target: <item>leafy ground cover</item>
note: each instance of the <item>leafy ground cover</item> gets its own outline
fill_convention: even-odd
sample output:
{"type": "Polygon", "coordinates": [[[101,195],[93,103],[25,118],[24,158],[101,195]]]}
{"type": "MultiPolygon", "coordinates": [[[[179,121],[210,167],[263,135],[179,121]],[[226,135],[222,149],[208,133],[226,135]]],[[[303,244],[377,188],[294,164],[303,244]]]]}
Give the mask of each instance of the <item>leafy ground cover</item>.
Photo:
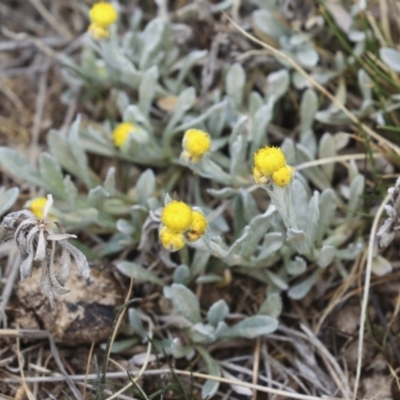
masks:
{"type": "Polygon", "coordinates": [[[326,0],[318,2],[260,0],[120,2],[5,1],[1,2],[0,80],[0,168],[1,176],[0,215],[1,298],[0,309],[0,392],[4,398],[149,399],[399,399],[399,298],[397,237],[400,181],[396,181],[400,155],[398,108],[400,82],[399,5],[395,0],[340,2],[326,0]]]}

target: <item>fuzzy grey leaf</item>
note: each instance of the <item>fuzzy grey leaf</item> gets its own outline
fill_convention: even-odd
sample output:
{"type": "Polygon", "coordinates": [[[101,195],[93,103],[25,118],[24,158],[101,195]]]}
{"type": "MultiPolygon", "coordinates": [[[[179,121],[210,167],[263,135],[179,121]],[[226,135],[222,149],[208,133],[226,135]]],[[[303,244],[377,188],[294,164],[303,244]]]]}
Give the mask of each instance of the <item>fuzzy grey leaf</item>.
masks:
{"type": "Polygon", "coordinates": [[[307,264],[305,260],[301,257],[297,256],[293,259],[295,260],[291,260],[285,265],[287,272],[291,275],[296,276],[302,274],[307,268],[307,264]]]}
{"type": "Polygon", "coordinates": [[[39,159],[40,173],[41,178],[45,183],[48,191],[62,198],[65,196],[65,191],[63,182],[64,178],[62,173],[61,168],[55,157],[47,153],[42,153],[39,159]]]}
{"type": "Polygon", "coordinates": [[[252,16],[253,20],[253,26],[256,32],[260,32],[261,34],[269,36],[277,40],[282,37],[291,33],[288,27],[282,23],[280,21],[274,14],[274,13],[266,9],[261,9],[253,12],[252,16]]]}
{"type": "Polygon", "coordinates": [[[315,241],[317,237],[319,222],[319,216],[320,218],[319,209],[319,192],[315,191],[308,205],[307,212],[307,223],[305,231],[306,235],[307,242],[310,249],[313,249],[315,246],[315,241]]]}
{"type": "Polygon", "coordinates": [[[273,293],[268,295],[266,299],[263,303],[260,308],[259,314],[262,315],[266,315],[274,318],[278,318],[280,315],[282,311],[282,300],[280,294],[276,293],[273,293]]]}
{"type": "Polygon", "coordinates": [[[252,154],[256,152],[259,148],[264,146],[268,144],[269,142],[267,134],[267,128],[271,120],[273,115],[274,97],[271,97],[266,104],[259,108],[253,117],[252,123],[251,136],[252,140],[250,152],[252,154]]]}
{"type": "Polygon", "coordinates": [[[62,247],[62,250],[60,262],[60,266],[57,272],[56,276],[59,283],[64,286],[68,280],[69,279],[71,262],[71,256],[69,251],[64,247],[62,247]]]}
{"type": "Polygon", "coordinates": [[[44,231],[41,229],[39,232],[39,236],[34,261],[42,261],[45,259],[46,255],[46,240],[44,235],[44,231]]]}
{"type": "Polygon", "coordinates": [[[116,170],[114,167],[110,167],[107,172],[107,174],[103,184],[104,189],[108,192],[110,196],[114,196],[116,191],[116,185],[115,174],[116,170]]]}
{"type": "Polygon", "coordinates": [[[2,215],[12,207],[18,198],[20,193],[19,188],[15,187],[7,190],[3,193],[0,194],[0,216],[2,215]]]}
{"type": "Polygon", "coordinates": [[[130,277],[134,277],[138,282],[151,282],[161,286],[161,287],[165,285],[163,281],[159,278],[151,271],[145,268],[138,264],[130,262],[124,261],[117,264],[117,268],[120,272],[126,276],[130,277]]]}
{"type": "MultiPolygon", "coordinates": [[[[198,347],[197,350],[203,358],[207,366],[207,371],[209,375],[219,377],[221,376],[221,372],[220,368],[218,364],[209,354],[203,347],[198,347]]],[[[206,380],[203,385],[201,394],[203,399],[211,399],[216,393],[219,387],[220,382],[210,380],[206,380]]]]}
{"type": "Polygon", "coordinates": [[[175,309],[184,317],[189,321],[195,324],[201,322],[200,305],[198,299],[192,291],[183,285],[174,283],[171,287],[172,303],[175,309]]]}
{"type": "Polygon", "coordinates": [[[89,191],[88,198],[88,203],[92,206],[97,208],[101,208],[104,203],[110,196],[108,192],[101,186],[97,186],[89,191]]]}
{"type": "Polygon", "coordinates": [[[72,234],[58,233],[51,233],[46,236],[47,241],[48,240],[53,241],[58,241],[77,238],[77,236],[72,234]]]}
{"type": "Polygon", "coordinates": [[[66,196],[65,197],[66,200],[71,209],[75,209],[78,191],[75,185],[72,181],[70,176],[68,174],[64,179],[63,183],[66,196]]]}
{"type": "Polygon", "coordinates": [[[292,247],[300,254],[304,255],[308,255],[310,254],[310,250],[308,246],[305,232],[301,230],[296,230],[292,228],[289,228],[287,232],[287,238],[288,244],[292,247]]]}
{"type": "Polygon", "coordinates": [[[246,78],[245,72],[243,68],[240,63],[235,63],[229,67],[226,77],[225,83],[226,85],[226,91],[228,95],[232,98],[237,108],[240,108],[242,104],[244,89],[246,78]]]}
{"type": "Polygon", "coordinates": [[[139,88],[139,107],[144,115],[147,116],[149,115],[151,104],[153,100],[154,96],[156,92],[159,75],[158,69],[156,65],[155,65],[144,72],[139,88]]]}
{"type": "Polygon", "coordinates": [[[324,245],[319,252],[318,259],[318,264],[321,268],[325,268],[332,263],[333,260],[335,255],[335,250],[334,246],[324,245]]]}
{"type": "Polygon", "coordinates": [[[247,167],[246,164],[247,142],[243,135],[239,135],[231,147],[231,151],[230,155],[231,157],[230,174],[233,179],[237,176],[243,175],[244,171],[247,167]]]}
{"type": "Polygon", "coordinates": [[[267,277],[268,281],[274,285],[278,288],[282,290],[287,290],[288,286],[286,280],[276,273],[271,271],[268,269],[266,269],[265,272],[265,276],[267,277]]]}
{"type": "Polygon", "coordinates": [[[208,311],[207,315],[207,319],[209,323],[215,327],[217,327],[219,323],[225,319],[229,313],[229,308],[225,300],[221,299],[220,299],[211,306],[208,311]]]}
{"type": "Polygon", "coordinates": [[[240,322],[228,328],[223,331],[223,337],[228,338],[242,338],[253,339],[259,336],[266,335],[273,332],[277,329],[278,325],[278,320],[272,317],[263,315],[258,315],[245,318],[240,322]]]}
{"type": "Polygon", "coordinates": [[[359,209],[361,201],[361,196],[362,196],[364,192],[365,182],[365,178],[363,175],[359,174],[355,176],[351,182],[350,187],[350,197],[348,206],[348,210],[349,214],[355,213],[357,209],[359,209]]]}
{"type": "Polygon", "coordinates": [[[42,271],[41,276],[40,285],[42,293],[49,299],[51,307],[55,306],[54,305],[54,292],[53,292],[49,273],[48,266],[46,262],[42,262],[41,267],[42,271]]]}
{"type": "MultiPolygon", "coordinates": [[[[329,158],[336,156],[336,146],[335,141],[333,137],[330,133],[325,133],[320,140],[318,152],[319,159],[329,158]]],[[[321,166],[321,168],[324,172],[329,182],[332,182],[335,164],[331,163],[327,164],[321,166]]]]}
{"type": "Polygon", "coordinates": [[[311,276],[304,280],[300,283],[291,287],[288,292],[288,296],[292,299],[297,300],[304,298],[317,281],[319,276],[319,271],[314,272],[311,276]]]}
{"type": "Polygon", "coordinates": [[[155,190],[156,183],[156,179],[154,173],[152,169],[148,169],[142,173],[139,178],[136,184],[136,193],[137,201],[141,206],[147,207],[147,201],[153,194],[155,190]]]}
{"type": "Polygon", "coordinates": [[[90,274],[90,268],[87,260],[83,253],[75,247],[66,241],[61,241],[63,242],[59,242],[60,245],[68,250],[73,258],[74,258],[76,265],[77,268],[80,272],[85,278],[89,278],[90,274]]]}
{"type": "Polygon", "coordinates": [[[382,47],[381,49],[380,47],[379,53],[380,57],[384,63],[390,67],[394,72],[400,72],[400,52],[395,49],[386,47],[382,47]]]}
{"type": "Polygon", "coordinates": [[[267,78],[267,82],[266,99],[268,100],[274,97],[272,102],[276,103],[287,91],[290,83],[289,73],[287,69],[282,69],[277,71],[270,73],[267,78]]]}
{"type": "Polygon", "coordinates": [[[256,260],[256,266],[258,267],[263,265],[269,258],[273,254],[279,250],[282,246],[284,242],[284,235],[280,232],[270,232],[265,235],[260,252],[256,260]]]}
{"type": "Polygon", "coordinates": [[[31,276],[31,272],[32,272],[34,253],[35,254],[32,243],[29,248],[28,256],[21,262],[20,269],[20,276],[21,282],[25,280],[27,278],[31,276]]]}
{"type": "Polygon", "coordinates": [[[329,227],[332,224],[335,214],[338,203],[338,199],[333,189],[329,188],[330,189],[326,189],[321,193],[319,203],[319,212],[320,218],[319,218],[317,239],[316,242],[319,243],[321,242],[329,227]]]}
{"type": "Polygon", "coordinates": [[[318,108],[318,97],[313,89],[307,89],[304,93],[302,97],[300,108],[300,141],[303,141],[303,135],[307,132],[311,130],[313,125],[315,113],[317,112],[318,108]]]}
{"type": "Polygon", "coordinates": [[[183,284],[187,283],[187,282],[190,277],[190,270],[186,265],[182,264],[175,268],[173,275],[173,281],[174,283],[183,284]]]}

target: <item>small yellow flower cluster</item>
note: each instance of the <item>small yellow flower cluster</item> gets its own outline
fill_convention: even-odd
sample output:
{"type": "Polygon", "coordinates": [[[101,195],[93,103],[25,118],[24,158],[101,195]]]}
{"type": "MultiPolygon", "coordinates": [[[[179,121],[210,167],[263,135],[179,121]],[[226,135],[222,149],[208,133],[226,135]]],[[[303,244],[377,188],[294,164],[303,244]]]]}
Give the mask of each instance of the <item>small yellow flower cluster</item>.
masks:
{"type": "Polygon", "coordinates": [[[199,211],[191,209],[186,203],[179,201],[172,201],[164,207],[161,218],[163,225],[159,234],[161,242],[166,249],[172,252],[176,251],[184,247],[186,241],[193,242],[197,240],[206,233],[208,224],[204,215],[199,211]]]}
{"type": "Polygon", "coordinates": [[[27,205],[32,213],[39,219],[41,219],[42,218],[44,209],[47,201],[47,197],[36,197],[28,202],[27,205]]]}
{"type": "Polygon", "coordinates": [[[137,131],[138,131],[139,128],[135,125],[131,123],[127,122],[125,122],[117,125],[114,129],[112,133],[113,141],[115,146],[119,148],[121,148],[128,140],[130,135],[137,131]]]}
{"type": "Polygon", "coordinates": [[[293,167],[287,165],[285,157],[281,149],[279,148],[266,146],[255,153],[254,158],[253,176],[257,184],[263,185],[267,184],[270,178],[272,178],[273,183],[280,187],[284,187],[290,184],[293,178],[294,172],[293,167]]]}
{"type": "Polygon", "coordinates": [[[185,160],[191,161],[195,163],[199,162],[206,153],[209,152],[211,145],[211,140],[209,135],[205,132],[200,130],[194,129],[190,129],[185,132],[182,143],[183,149],[183,156],[185,160]]]}
{"type": "Polygon", "coordinates": [[[95,40],[99,40],[105,38],[109,36],[109,26],[117,21],[118,15],[116,10],[113,5],[107,2],[102,1],[93,5],[89,12],[89,15],[91,22],[88,29],[89,32],[95,40]]]}

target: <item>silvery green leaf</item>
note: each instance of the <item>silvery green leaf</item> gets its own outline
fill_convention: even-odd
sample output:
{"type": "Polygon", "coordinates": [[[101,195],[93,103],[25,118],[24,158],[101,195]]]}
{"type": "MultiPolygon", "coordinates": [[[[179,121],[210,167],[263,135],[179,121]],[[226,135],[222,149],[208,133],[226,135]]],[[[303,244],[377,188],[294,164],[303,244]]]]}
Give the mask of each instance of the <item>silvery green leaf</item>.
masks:
{"type": "Polygon", "coordinates": [[[286,137],[283,142],[281,146],[281,149],[285,156],[288,165],[294,165],[296,162],[296,152],[293,140],[289,138],[286,137]]]}
{"type": "Polygon", "coordinates": [[[270,256],[278,251],[282,246],[284,242],[284,235],[280,232],[270,232],[265,235],[262,245],[261,250],[256,260],[256,266],[259,267],[263,265],[270,257],[270,256]]]}
{"type": "Polygon", "coordinates": [[[254,199],[251,193],[245,189],[241,188],[239,192],[243,207],[243,212],[247,223],[248,222],[249,222],[258,215],[259,215],[257,204],[254,199]]]}
{"type": "Polygon", "coordinates": [[[246,318],[240,322],[223,330],[220,337],[229,338],[243,338],[252,339],[265,335],[269,334],[273,332],[277,329],[278,325],[278,320],[272,317],[263,315],[257,315],[246,318]]]}
{"type": "Polygon", "coordinates": [[[318,110],[318,99],[317,95],[313,89],[307,89],[304,93],[302,97],[300,108],[300,139],[302,139],[303,134],[312,129],[315,114],[318,110]]]}
{"type": "Polygon", "coordinates": [[[176,85],[177,90],[179,91],[183,81],[196,63],[203,58],[207,56],[207,50],[195,50],[190,52],[184,60],[181,68],[175,83],[176,85]]]}
{"type": "Polygon", "coordinates": [[[110,157],[115,154],[115,149],[112,143],[111,138],[111,132],[102,132],[89,125],[88,127],[81,132],[81,142],[85,149],[89,152],[110,157]]]}
{"type": "Polygon", "coordinates": [[[198,299],[192,291],[183,285],[174,283],[171,287],[171,300],[174,307],[181,315],[194,324],[201,322],[200,305],[198,299]]]}
{"type": "Polygon", "coordinates": [[[296,57],[299,62],[302,66],[309,67],[315,67],[317,64],[319,60],[319,56],[317,51],[312,47],[308,44],[301,46],[296,52],[296,57]]]}
{"type": "Polygon", "coordinates": [[[252,140],[250,154],[255,153],[259,148],[264,146],[269,143],[267,133],[267,128],[273,116],[273,111],[274,99],[275,98],[271,97],[266,104],[259,108],[253,117],[252,123],[251,136],[252,140]]]}
{"type": "Polygon", "coordinates": [[[336,249],[335,254],[336,257],[343,260],[354,260],[357,256],[363,249],[363,244],[358,242],[354,243],[349,244],[347,248],[343,249],[336,249]]]}
{"type": "MultiPolygon", "coordinates": [[[[335,141],[333,137],[330,133],[325,133],[322,137],[320,141],[318,152],[319,159],[329,158],[336,156],[336,150],[335,141]]],[[[333,178],[335,164],[333,163],[326,164],[322,165],[321,164],[321,168],[324,172],[327,177],[327,179],[331,182],[333,178]]]]}
{"type": "MultiPolygon", "coordinates": [[[[351,121],[349,117],[341,111],[334,113],[333,113],[329,110],[321,110],[321,111],[316,112],[315,119],[324,124],[337,126],[344,125],[351,123],[351,121]]],[[[354,113],[357,117],[357,112],[353,112],[353,115],[354,113]]]]}
{"type": "Polygon", "coordinates": [[[363,175],[359,174],[354,177],[355,178],[351,181],[350,188],[350,196],[348,206],[348,211],[350,214],[355,213],[360,206],[360,203],[362,199],[361,196],[362,196],[364,192],[365,182],[365,178],[363,175]]]}
{"type": "Polygon", "coordinates": [[[123,120],[127,122],[130,122],[137,125],[138,124],[142,126],[147,131],[145,132],[151,133],[153,130],[152,126],[149,121],[147,117],[141,111],[138,106],[134,105],[129,105],[125,110],[123,116],[123,120]]]}
{"type": "Polygon", "coordinates": [[[148,116],[149,114],[152,101],[156,92],[159,75],[158,69],[156,65],[155,65],[144,72],[139,88],[139,107],[143,114],[143,115],[148,116]]]}
{"type": "Polygon", "coordinates": [[[273,272],[268,269],[267,268],[264,272],[266,276],[270,283],[271,283],[277,287],[282,290],[287,290],[288,286],[288,285],[285,279],[284,279],[279,275],[277,273],[273,272]]]}
{"type": "Polygon", "coordinates": [[[377,276],[383,276],[391,272],[392,272],[393,268],[391,263],[385,258],[379,255],[378,255],[373,258],[372,263],[372,272],[377,276]]]}
{"type": "Polygon", "coordinates": [[[274,97],[273,102],[275,103],[287,92],[289,85],[289,73],[287,69],[280,69],[282,70],[275,71],[269,74],[267,78],[267,88],[266,92],[265,97],[268,100],[274,97]]]}
{"type": "Polygon", "coordinates": [[[221,276],[213,273],[209,273],[197,277],[195,282],[198,284],[207,284],[220,282],[224,279],[221,276]]]}
{"type": "Polygon", "coordinates": [[[293,206],[292,194],[293,190],[292,185],[289,185],[285,187],[280,187],[274,184],[273,189],[266,187],[266,190],[270,197],[272,203],[276,208],[280,215],[286,228],[292,227],[297,229],[297,222],[295,216],[295,210],[293,206]]]}
{"type": "Polygon", "coordinates": [[[336,151],[338,151],[345,148],[349,142],[350,140],[350,135],[347,133],[343,132],[339,132],[334,135],[335,145],[336,151]]]}
{"type": "Polygon", "coordinates": [[[133,277],[136,281],[141,282],[151,282],[156,284],[162,287],[166,284],[151,271],[145,268],[138,264],[130,262],[124,261],[120,262],[116,265],[118,270],[124,275],[129,277],[133,277]]]}
{"type": "MultiPolygon", "coordinates": [[[[321,190],[323,190],[331,186],[328,180],[325,175],[320,168],[316,167],[311,167],[299,171],[308,178],[316,186],[321,190]]],[[[307,162],[314,160],[312,156],[307,149],[301,144],[297,144],[296,148],[297,150],[296,155],[297,153],[297,159],[299,164],[307,162]]]]}
{"type": "Polygon", "coordinates": [[[4,192],[1,192],[0,197],[0,216],[2,215],[12,207],[18,198],[20,193],[19,188],[15,187],[9,189],[4,192]]]}
{"type": "Polygon", "coordinates": [[[150,62],[151,57],[156,53],[162,41],[165,30],[166,21],[162,17],[158,17],[153,19],[147,24],[145,28],[141,34],[141,38],[143,43],[142,51],[139,64],[139,69],[143,71],[146,69],[150,62]]]}
{"type": "Polygon", "coordinates": [[[129,106],[130,102],[130,101],[129,97],[127,93],[121,90],[119,90],[115,92],[116,101],[119,113],[121,114],[119,115],[123,115],[125,109],[129,106]]]}
{"type": "Polygon", "coordinates": [[[124,219],[118,219],[116,225],[116,229],[120,232],[126,235],[132,235],[135,231],[135,225],[134,227],[131,223],[124,219]]]}
{"type": "Polygon", "coordinates": [[[193,105],[196,98],[196,93],[194,87],[188,87],[181,92],[178,98],[178,100],[168,124],[167,125],[164,132],[164,136],[163,140],[169,140],[174,127],[181,121],[188,110],[192,108],[193,105]]]}
{"type": "Polygon", "coordinates": [[[373,83],[371,79],[364,69],[359,69],[358,72],[358,84],[364,100],[371,100],[372,98],[372,91],[373,83]]]}
{"type": "Polygon", "coordinates": [[[310,86],[310,85],[307,79],[301,74],[297,71],[293,71],[292,76],[292,82],[295,88],[299,90],[302,90],[310,86]]]}
{"type": "Polygon", "coordinates": [[[221,299],[220,299],[211,306],[208,311],[207,315],[207,319],[209,323],[215,327],[228,316],[229,312],[229,308],[225,300],[221,299]]]}
{"type": "Polygon", "coordinates": [[[248,109],[249,113],[253,116],[258,109],[264,104],[264,100],[262,96],[257,92],[255,91],[250,92],[248,109]]]}
{"type": "Polygon", "coordinates": [[[139,178],[136,184],[136,193],[137,201],[141,206],[147,207],[147,201],[153,194],[155,190],[156,183],[156,179],[154,173],[152,169],[148,169],[142,173],[139,178]]]}
{"type": "Polygon", "coordinates": [[[145,338],[147,337],[147,333],[143,325],[140,315],[136,309],[132,307],[128,309],[128,315],[130,327],[132,328],[134,332],[138,334],[141,338],[145,338]]]}
{"type": "Polygon", "coordinates": [[[281,37],[290,34],[289,28],[279,21],[273,13],[266,9],[254,11],[252,15],[253,21],[253,25],[255,29],[263,34],[271,37],[277,40],[281,37]]]}
{"type": "Polygon", "coordinates": [[[176,337],[177,338],[174,338],[171,344],[171,354],[172,354],[174,358],[178,359],[180,358],[187,357],[193,352],[193,348],[190,346],[184,346],[181,341],[180,338],[176,337]]]}
{"type": "Polygon", "coordinates": [[[110,196],[114,196],[116,191],[115,171],[116,171],[114,167],[110,167],[107,172],[106,178],[105,178],[103,186],[105,190],[109,193],[110,196]]]}
{"type": "Polygon", "coordinates": [[[260,315],[267,315],[274,318],[278,318],[280,315],[282,311],[282,301],[281,296],[277,293],[273,293],[268,295],[268,296],[261,306],[259,312],[260,315]]]}
{"type": "Polygon", "coordinates": [[[301,135],[301,139],[300,142],[302,146],[304,146],[312,157],[314,159],[316,155],[318,146],[317,144],[317,140],[313,130],[309,129],[311,130],[306,131],[301,135]]]}
{"type": "Polygon", "coordinates": [[[300,283],[291,287],[288,292],[288,296],[292,299],[297,300],[299,300],[305,297],[317,281],[319,276],[319,271],[317,270],[309,277],[304,280],[300,283]]]}
{"type": "Polygon", "coordinates": [[[302,274],[307,268],[307,264],[303,257],[297,256],[292,260],[289,260],[285,266],[286,269],[289,274],[295,276],[302,274]]]}
{"type": "Polygon", "coordinates": [[[232,145],[230,154],[231,158],[230,173],[233,179],[237,176],[244,175],[245,170],[247,169],[246,162],[247,146],[247,142],[243,135],[239,135],[236,140],[232,145]]]}
{"type": "Polygon", "coordinates": [[[248,117],[245,115],[241,115],[236,120],[231,133],[229,136],[229,150],[230,154],[232,151],[232,147],[235,142],[239,136],[247,135],[246,134],[248,123],[248,117]]]}
{"type": "MultiPolygon", "coordinates": [[[[78,115],[73,123],[69,129],[67,139],[69,147],[75,163],[78,169],[80,178],[84,181],[88,188],[93,188],[93,182],[90,176],[87,157],[80,140],[79,133],[81,117],[78,115]]],[[[56,157],[59,162],[60,162],[60,158],[56,157]]]]}
{"type": "Polygon", "coordinates": [[[246,76],[245,72],[243,68],[240,63],[235,63],[229,67],[226,77],[225,83],[226,85],[226,91],[228,95],[233,99],[237,108],[241,107],[243,99],[246,76]]]}
{"type": "Polygon", "coordinates": [[[204,253],[204,251],[200,250],[196,250],[193,257],[192,262],[190,266],[191,275],[194,276],[200,275],[204,271],[211,256],[208,252],[204,253]]]}
{"type": "Polygon", "coordinates": [[[250,222],[249,226],[252,233],[245,243],[243,243],[239,253],[244,259],[249,259],[253,254],[256,249],[259,242],[265,235],[267,231],[271,225],[271,218],[275,210],[273,207],[269,207],[265,213],[255,216],[250,222]]]}
{"type": "Polygon", "coordinates": [[[200,323],[195,323],[190,329],[188,333],[192,342],[199,344],[199,343],[206,344],[211,343],[215,341],[216,339],[215,333],[215,329],[212,325],[200,323]]]}
{"type": "Polygon", "coordinates": [[[308,255],[310,252],[307,241],[305,232],[301,230],[296,230],[292,228],[289,228],[287,232],[287,238],[288,244],[292,247],[300,254],[304,255],[308,255]]]}
{"type": "MultiPolygon", "coordinates": [[[[203,347],[198,346],[196,349],[205,361],[207,367],[207,371],[209,375],[219,377],[221,376],[221,372],[220,368],[218,364],[203,347]]],[[[219,387],[219,381],[206,380],[203,385],[201,395],[203,399],[211,399],[216,393],[219,387]]]]}
{"type": "Polygon", "coordinates": [[[225,187],[221,189],[213,189],[211,188],[207,189],[207,192],[212,196],[219,199],[227,199],[232,197],[237,194],[238,190],[230,187],[225,187]]]}
{"type": "Polygon", "coordinates": [[[228,251],[226,248],[226,246],[221,237],[217,236],[218,237],[212,237],[209,241],[205,234],[198,242],[203,239],[204,240],[208,240],[207,245],[210,250],[215,257],[223,259],[227,257],[228,251]]]}
{"type": "Polygon", "coordinates": [[[0,162],[4,169],[14,176],[23,181],[25,181],[43,188],[46,188],[45,182],[41,178],[39,174],[26,160],[23,156],[16,151],[10,148],[6,147],[0,147],[0,162]]]}
{"type": "Polygon", "coordinates": [[[186,284],[190,277],[190,271],[188,267],[186,265],[182,264],[175,268],[173,275],[173,282],[176,283],[182,284],[186,284]]]}
{"type": "Polygon", "coordinates": [[[329,188],[330,189],[326,189],[321,193],[319,203],[319,214],[320,216],[318,226],[317,243],[321,242],[329,227],[332,224],[335,214],[338,203],[338,199],[333,189],[329,188]]]}
{"type": "Polygon", "coordinates": [[[308,223],[307,218],[307,212],[309,201],[309,197],[305,187],[303,183],[298,179],[294,179],[292,183],[292,188],[294,195],[292,199],[293,206],[295,210],[296,219],[297,225],[300,229],[305,231],[306,227],[308,223]]]}
{"type": "Polygon", "coordinates": [[[98,186],[93,189],[90,190],[88,194],[88,203],[92,206],[97,208],[101,208],[105,201],[107,199],[110,197],[108,192],[101,186],[98,186]]]}
{"type": "Polygon", "coordinates": [[[165,195],[164,202],[164,207],[166,206],[173,201],[173,200],[169,194],[170,193],[166,193],[165,195]]]}
{"type": "Polygon", "coordinates": [[[305,232],[309,248],[312,249],[315,247],[315,242],[317,237],[319,222],[320,213],[319,212],[319,192],[315,190],[313,195],[309,202],[307,210],[307,223],[305,228],[305,232]]]}
{"type": "Polygon", "coordinates": [[[384,63],[390,67],[394,72],[400,72],[400,53],[398,50],[391,48],[385,47],[383,47],[379,49],[379,53],[380,57],[384,63]]]}
{"type": "Polygon", "coordinates": [[[64,178],[59,164],[55,158],[51,155],[47,153],[42,153],[39,159],[39,167],[41,179],[44,181],[49,192],[53,193],[55,195],[63,198],[65,195],[63,180],[64,178]]]}
{"type": "MultiPolygon", "coordinates": [[[[116,354],[127,351],[140,343],[140,339],[138,337],[134,337],[132,338],[115,341],[113,343],[110,350],[111,354],[116,354]]],[[[102,343],[99,347],[103,350],[106,350],[106,343],[102,343]]]]}
{"type": "Polygon", "coordinates": [[[251,237],[252,233],[250,226],[245,226],[243,234],[232,244],[224,259],[224,260],[229,266],[240,264],[242,260],[242,259],[239,254],[240,254],[240,250],[242,247],[247,241],[251,237]]]}
{"type": "Polygon", "coordinates": [[[333,246],[325,245],[316,253],[320,253],[317,256],[317,261],[318,265],[322,268],[325,268],[331,264],[334,258],[336,249],[333,246]]]}

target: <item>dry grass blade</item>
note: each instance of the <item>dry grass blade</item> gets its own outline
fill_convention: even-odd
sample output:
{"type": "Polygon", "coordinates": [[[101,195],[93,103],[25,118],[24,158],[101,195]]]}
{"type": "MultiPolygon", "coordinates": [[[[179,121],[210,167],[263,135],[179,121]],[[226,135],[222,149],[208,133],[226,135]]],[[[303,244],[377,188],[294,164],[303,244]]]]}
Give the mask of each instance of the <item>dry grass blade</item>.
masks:
{"type": "Polygon", "coordinates": [[[369,294],[370,283],[371,281],[372,264],[374,252],[374,248],[376,236],[380,219],[387,204],[391,198],[391,194],[388,194],[382,202],[374,218],[369,238],[367,260],[365,275],[363,299],[362,300],[360,321],[357,366],[353,394],[353,399],[356,400],[359,387],[362,366],[363,348],[364,333],[369,294]]]}

